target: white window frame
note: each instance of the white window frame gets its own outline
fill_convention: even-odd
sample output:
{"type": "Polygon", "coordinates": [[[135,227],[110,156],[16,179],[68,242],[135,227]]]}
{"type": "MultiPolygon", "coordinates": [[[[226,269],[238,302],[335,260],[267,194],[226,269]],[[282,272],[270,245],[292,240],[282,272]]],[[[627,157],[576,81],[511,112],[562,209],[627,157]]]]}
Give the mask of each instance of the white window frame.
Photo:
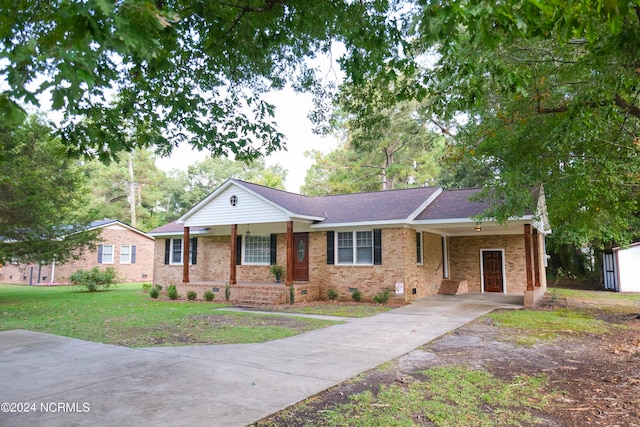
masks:
{"type": "MultiPolygon", "coordinates": [[[[169,264],[172,265],[183,265],[184,250],[183,249],[183,240],[185,240],[181,238],[179,239],[170,239],[170,243],[169,264]],[[174,260],[174,252],[177,254],[177,251],[174,251],[174,242],[180,241],[180,258],[179,262],[174,260]]],[[[193,246],[192,241],[193,240],[189,239],[190,246],[189,257],[189,265],[192,265],[193,253],[193,246]]]]}
{"type": "Polygon", "coordinates": [[[335,256],[336,260],[335,265],[374,265],[374,235],[373,230],[351,230],[349,231],[337,231],[335,234],[335,244],[336,252],[335,256]],[[358,254],[363,250],[369,248],[369,246],[358,246],[358,233],[367,233],[371,243],[370,250],[370,262],[358,262],[358,254]],[[341,261],[340,257],[341,249],[345,249],[350,247],[352,251],[351,256],[351,261],[341,261]],[[351,246],[339,246],[340,239],[340,235],[347,235],[351,234],[351,246]]]}
{"type": "Polygon", "coordinates": [[[420,231],[416,231],[416,253],[417,257],[416,261],[417,265],[424,265],[424,244],[423,233],[420,231]],[[419,257],[418,254],[418,248],[419,250],[419,257]]]}
{"type": "Polygon", "coordinates": [[[132,245],[121,245],[120,248],[120,254],[119,256],[120,264],[131,264],[132,249],[132,245]],[[124,253],[123,248],[128,248],[128,252],[126,253],[127,257],[128,258],[123,259],[123,255],[124,253]]]}
{"type": "Polygon", "coordinates": [[[271,257],[271,235],[251,235],[249,236],[245,236],[242,240],[242,265],[270,265],[271,257]],[[255,261],[257,260],[248,261],[247,258],[251,251],[262,252],[256,254],[263,258],[262,260],[255,261]],[[260,246],[257,245],[249,249],[248,240],[252,240],[257,239],[261,239],[260,246]]]}
{"type": "Polygon", "coordinates": [[[114,245],[107,245],[103,244],[102,247],[102,254],[101,261],[102,259],[102,264],[114,264],[115,253],[115,249],[114,245]],[[110,253],[111,260],[107,260],[105,257],[105,250],[108,246],[109,247],[111,252],[110,253]]]}

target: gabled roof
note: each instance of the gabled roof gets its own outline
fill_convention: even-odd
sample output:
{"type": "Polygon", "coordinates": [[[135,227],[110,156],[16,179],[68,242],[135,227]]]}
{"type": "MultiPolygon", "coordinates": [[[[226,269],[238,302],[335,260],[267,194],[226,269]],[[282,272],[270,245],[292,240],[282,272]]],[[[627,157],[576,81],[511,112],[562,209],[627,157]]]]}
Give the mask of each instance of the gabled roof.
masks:
{"type": "Polygon", "coordinates": [[[147,233],[144,232],[121,221],[113,219],[104,219],[102,220],[98,220],[91,222],[87,228],[87,231],[103,228],[107,227],[111,225],[117,225],[130,230],[143,236],[151,239],[155,239],[147,233]]]}
{"type": "Polygon", "coordinates": [[[322,210],[318,205],[317,198],[306,196],[264,186],[240,180],[232,179],[230,181],[239,184],[269,201],[295,214],[302,216],[319,217],[323,217],[322,210]]]}
{"type": "MultiPolygon", "coordinates": [[[[203,234],[212,227],[228,224],[281,222],[290,220],[307,222],[313,228],[320,228],[348,226],[398,224],[427,226],[431,224],[456,223],[475,223],[474,217],[479,216],[490,206],[488,201],[477,202],[469,199],[483,190],[477,189],[444,190],[438,186],[313,197],[292,193],[236,179],[229,179],[178,220],[150,231],[151,235],[165,235],[181,233],[185,225],[190,227],[190,233],[203,234]]],[[[528,213],[519,220],[530,221],[533,217],[528,213]]]]}
{"type": "MultiPolygon", "coordinates": [[[[163,235],[173,235],[182,234],[184,231],[184,225],[179,223],[176,220],[171,222],[150,231],[149,232],[150,235],[158,236],[163,235]]],[[[194,227],[190,229],[190,234],[200,234],[205,233],[208,229],[205,227],[194,227]]]]}

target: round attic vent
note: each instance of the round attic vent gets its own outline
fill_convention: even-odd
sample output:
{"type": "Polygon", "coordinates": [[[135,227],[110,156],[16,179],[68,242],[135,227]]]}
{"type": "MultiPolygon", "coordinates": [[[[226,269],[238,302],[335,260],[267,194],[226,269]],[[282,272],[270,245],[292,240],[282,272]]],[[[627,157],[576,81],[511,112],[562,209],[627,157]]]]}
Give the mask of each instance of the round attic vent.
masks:
{"type": "Polygon", "coordinates": [[[232,195],[230,198],[230,205],[232,206],[236,206],[238,202],[238,197],[236,195],[232,195]]]}

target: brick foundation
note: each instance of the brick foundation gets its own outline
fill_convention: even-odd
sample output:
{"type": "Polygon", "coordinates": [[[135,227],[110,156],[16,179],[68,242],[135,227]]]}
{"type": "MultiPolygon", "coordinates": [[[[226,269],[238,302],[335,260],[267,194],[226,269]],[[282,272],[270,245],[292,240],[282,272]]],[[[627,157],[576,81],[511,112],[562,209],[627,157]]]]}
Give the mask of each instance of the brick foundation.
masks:
{"type": "MultiPolygon", "coordinates": [[[[176,288],[181,298],[186,299],[188,291],[194,291],[198,294],[196,300],[200,301],[204,300],[204,293],[210,291],[214,293],[214,300],[211,302],[220,303],[227,303],[239,305],[261,305],[284,304],[289,303],[290,292],[290,288],[282,284],[260,283],[245,283],[230,285],[229,301],[226,300],[225,293],[226,284],[206,283],[177,283],[176,288]]],[[[319,290],[319,286],[307,284],[294,284],[294,302],[302,302],[315,301],[320,299],[319,290]]]]}

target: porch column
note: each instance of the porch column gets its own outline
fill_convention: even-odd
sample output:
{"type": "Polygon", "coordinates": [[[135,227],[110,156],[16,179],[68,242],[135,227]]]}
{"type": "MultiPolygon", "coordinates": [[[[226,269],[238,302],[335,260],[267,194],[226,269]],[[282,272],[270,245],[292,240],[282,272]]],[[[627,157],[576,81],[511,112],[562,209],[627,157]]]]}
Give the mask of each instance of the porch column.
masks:
{"type": "Polygon", "coordinates": [[[538,230],[534,228],[533,231],[533,251],[534,273],[534,283],[535,287],[541,287],[540,278],[540,272],[539,239],[538,230]]]}
{"type": "Polygon", "coordinates": [[[184,227],[183,246],[183,283],[189,283],[189,270],[190,248],[190,227],[184,227]]]}
{"type": "Polygon", "coordinates": [[[229,284],[231,285],[236,284],[236,265],[237,261],[236,257],[237,249],[237,224],[233,224],[231,227],[231,238],[230,245],[231,249],[230,256],[230,267],[229,284]]]}
{"type": "Polygon", "coordinates": [[[293,244],[293,221],[287,221],[287,230],[286,243],[287,247],[286,256],[287,256],[286,263],[286,277],[285,284],[288,286],[292,284],[293,280],[294,251],[293,244]]]}
{"type": "Polygon", "coordinates": [[[527,291],[534,291],[533,285],[531,253],[531,228],[530,224],[525,224],[524,227],[525,249],[525,263],[526,269],[527,291]]]}

